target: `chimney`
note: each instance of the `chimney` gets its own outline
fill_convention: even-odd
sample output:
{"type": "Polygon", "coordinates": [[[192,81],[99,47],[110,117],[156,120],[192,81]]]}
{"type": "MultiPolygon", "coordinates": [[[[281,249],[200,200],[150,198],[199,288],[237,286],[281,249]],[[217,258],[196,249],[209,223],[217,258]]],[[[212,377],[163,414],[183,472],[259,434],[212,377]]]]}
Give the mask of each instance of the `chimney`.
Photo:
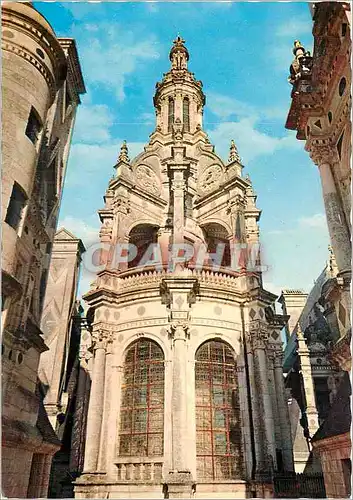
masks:
{"type": "Polygon", "coordinates": [[[282,305],[282,310],[284,315],[289,315],[290,319],[285,327],[286,338],[288,342],[290,336],[294,330],[307,300],[308,294],[302,290],[294,289],[286,289],[281,291],[281,295],[277,301],[282,305]]]}

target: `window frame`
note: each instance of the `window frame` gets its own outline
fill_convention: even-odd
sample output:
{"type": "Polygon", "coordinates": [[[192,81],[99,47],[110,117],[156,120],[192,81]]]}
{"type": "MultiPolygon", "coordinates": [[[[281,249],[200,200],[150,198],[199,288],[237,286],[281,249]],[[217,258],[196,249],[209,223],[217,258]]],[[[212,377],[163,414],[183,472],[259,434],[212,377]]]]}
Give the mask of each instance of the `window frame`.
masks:
{"type": "Polygon", "coordinates": [[[188,97],[184,97],[183,100],[183,119],[184,131],[186,132],[190,132],[190,100],[188,97]]]}
{"type": "Polygon", "coordinates": [[[12,190],[6,212],[6,215],[4,221],[11,227],[19,234],[25,217],[26,208],[28,204],[28,197],[24,189],[15,181],[13,184],[12,190]],[[23,198],[21,199],[15,199],[16,194],[23,198]]]}
{"type": "Polygon", "coordinates": [[[241,421],[236,363],[234,352],[226,342],[216,339],[212,339],[202,344],[195,353],[195,404],[196,426],[196,452],[197,478],[198,482],[216,482],[220,480],[236,480],[242,476],[242,444],[241,421]],[[215,359],[215,354],[211,351],[216,347],[219,354],[222,349],[222,361],[215,359]],[[225,451],[221,453],[217,447],[217,439],[220,447],[225,445],[225,451]],[[208,354],[208,359],[200,359],[206,349],[208,354]],[[208,460],[211,474],[205,474],[208,460]],[[224,424],[216,427],[217,415],[219,424],[223,418],[224,424]],[[198,447],[199,443],[205,448],[199,452],[198,447]],[[217,393],[219,397],[218,402],[214,399],[217,393]]]}
{"type": "Polygon", "coordinates": [[[39,114],[32,105],[30,111],[28,118],[26,127],[25,132],[26,137],[29,139],[36,148],[40,142],[41,136],[43,129],[43,123],[39,115],[39,114]]]}
{"type": "Polygon", "coordinates": [[[175,101],[173,97],[169,97],[168,102],[168,132],[172,132],[175,118],[175,101]]]}
{"type": "Polygon", "coordinates": [[[164,353],[159,344],[148,338],[141,338],[130,344],[125,353],[121,389],[121,401],[119,419],[118,441],[119,457],[164,457],[164,422],[165,400],[165,360],[164,353]],[[144,358],[140,357],[144,347],[148,349],[148,356],[144,358]],[[140,347],[140,354],[137,353],[140,347]]]}

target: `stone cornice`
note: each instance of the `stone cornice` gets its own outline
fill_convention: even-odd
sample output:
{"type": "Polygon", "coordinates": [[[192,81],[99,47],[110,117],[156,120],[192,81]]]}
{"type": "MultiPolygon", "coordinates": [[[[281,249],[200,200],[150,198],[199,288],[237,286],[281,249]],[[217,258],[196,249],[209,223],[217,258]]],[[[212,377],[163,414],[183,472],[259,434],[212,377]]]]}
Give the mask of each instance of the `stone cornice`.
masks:
{"type": "Polygon", "coordinates": [[[350,452],[351,442],[351,438],[350,433],[345,433],[343,434],[337,435],[330,437],[312,441],[313,448],[321,451],[328,450],[332,450],[341,449],[344,445],[348,447],[350,452]]]}
{"type": "Polygon", "coordinates": [[[13,300],[18,300],[22,294],[23,289],[21,283],[13,276],[8,273],[4,270],[2,270],[2,276],[1,281],[2,293],[3,301],[5,296],[11,296],[13,300]]]}
{"type": "Polygon", "coordinates": [[[311,158],[315,164],[319,166],[326,163],[332,165],[339,163],[340,160],[338,154],[337,149],[326,141],[324,140],[316,140],[315,142],[311,142],[305,147],[309,152],[311,158]]]}
{"type": "Polygon", "coordinates": [[[22,58],[27,62],[31,64],[41,73],[47,83],[50,90],[51,98],[53,102],[56,94],[57,89],[54,77],[48,67],[41,59],[25,49],[24,47],[18,45],[14,42],[10,42],[4,39],[3,38],[2,46],[2,50],[5,51],[11,52],[22,58]]]}
{"type": "Polygon", "coordinates": [[[50,29],[50,25],[46,21],[36,10],[35,15],[39,20],[34,19],[32,11],[28,9],[7,7],[5,3],[2,7],[2,24],[3,30],[8,29],[23,33],[40,45],[50,59],[54,69],[53,74],[46,64],[34,54],[24,47],[11,40],[3,38],[3,50],[7,50],[12,52],[21,57],[38,69],[46,80],[50,89],[52,101],[54,100],[56,92],[63,82],[66,76],[67,68],[66,58],[64,52],[54,34],[50,29]]]}

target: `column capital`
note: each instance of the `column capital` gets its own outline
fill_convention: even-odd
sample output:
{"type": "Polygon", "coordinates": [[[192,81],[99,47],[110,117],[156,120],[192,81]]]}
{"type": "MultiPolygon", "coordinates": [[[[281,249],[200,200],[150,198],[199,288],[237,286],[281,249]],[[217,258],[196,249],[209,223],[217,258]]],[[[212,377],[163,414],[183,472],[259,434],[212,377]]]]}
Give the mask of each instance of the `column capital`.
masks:
{"type": "Polygon", "coordinates": [[[92,335],[93,347],[94,350],[101,349],[107,350],[109,344],[111,344],[113,340],[113,335],[111,331],[103,329],[98,329],[100,330],[93,331],[92,335]]]}
{"type": "Polygon", "coordinates": [[[268,341],[268,331],[266,325],[262,322],[258,320],[253,320],[255,321],[250,321],[249,326],[249,330],[248,337],[251,345],[254,350],[259,349],[266,349],[268,341]]]}
{"type": "Polygon", "coordinates": [[[170,337],[174,340],[184,340],[188,338],[189,338],[189,326],[188,322],[178,321],[173,321],[175,322],[171,323],[170,330],[170,337]]]}
{"type": "Polygon", "coordinates": [[[328,164],[333,165],[339,162],[339,158],[338,153],[335,147],[329,144],[322,144],[311,144],[308,149],[310,157],[315,164],[320,167],[320,165],[324,164],[328,164]]]}
{"type": "Polygon", "coordinates": [[[274,367],[277,368],[281,368],[282,370],[283,364],[283,356],[284,358],[283,350],[281,349],[276,349],[274,353],[274,367]]]}

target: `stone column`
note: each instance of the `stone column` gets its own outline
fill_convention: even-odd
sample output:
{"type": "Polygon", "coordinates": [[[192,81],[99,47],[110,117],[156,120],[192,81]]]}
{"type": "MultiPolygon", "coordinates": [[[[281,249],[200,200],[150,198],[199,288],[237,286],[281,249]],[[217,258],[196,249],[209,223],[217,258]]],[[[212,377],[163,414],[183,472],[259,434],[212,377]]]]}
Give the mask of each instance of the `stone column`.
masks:
{"type": "Polygon", "coordinates": [[[88,412],[85,455],[84,468],[84,473],[97,471],[100,445],[101,432],[104,400],[105,373],[106,351],[106,347],[110,333],[104,330],[100,330],[93,333],[93,337],[95,342],[94,347],[95,354],[94,359],[92,378],[89,406],[88,412]]]}
{"type": "Polygon", "coordinates": [[[172,326],[173,344],[173,378],[172,401],[172,469],[176,471],[184,470],[187,459],[186,455],[188,451],[185,445],[185,439],[187,432],[186,409],[186,337],[187,327],[184,325],[177,324],[172,326]]]}
{"type": "Polygon", "coordinates": [[[105,455],[106,453],[106,469],[108,474],[112,475],[116,469],[115,470],[114,460],[117,453],[117,449],[119,445],[118,440],[120,424],[121,389],[123,378],[123,366],[116,366],[113,360],[111,370],[111,377],[110,381],[111,387],[110,391],[109,412],[107,419],[107,426],[106,441],[102,440],[102,448],[106,448],[105,455]]]}
{"type": "Polygon", "coordinates": [[[261,324],[257,321],[255,327],[256,329],[252,335],[253,348],[257,366],[256,366],[259,378],[259,390],[261,395],[262,405],[262,419],[264,423],[265,431],[265,454],[266,452],[265,460],[270,461],[270,463],[265,464],[266,469],[272,466],[276,469],[276,454],[275,437],[273,416],[271,400],[269,389],[268,376],[268,369],[266,359],[266,354],[267,330],[261,330],[261,324]]]}
{"type": "Polygon", "coordinates": [[[306,344],[304,335],[298,322],[297,332],[298,348],[298,354],[300,358],[301,372],[304,388],[306,404],[306,411],[308,422],[308,426],[311,438],[315,433],[319,427],[318,414],[316,406],[313,377],[311,367],[309,350],[306,344]]]}
{"type": "Polygon", "coordinates": [[[172,187],[173,195],[173,244],[180,244],[184,243],[184,196],[185,186],[184,173],[185,167],[181,165],[176,165],[172,167],[173,171],[172,187]]]}
{"type": "Polygon", "coordinates": [[[27,493],[27,498],[39,498],[41,495],[41,483],[43,475],[45,462],[45,455],[41,453],[34,453],[32,459],[31,469],[30,476],[27,493]]]}
{"type": "Polygon", "coordinates": [[[255,370],[254,355],[252,347],[251,336],[249,335],[247,339],[247,358],[249,374],[250,396],[251,400],[252,416],[254,431],[255,450],[256,456],[256,470],[261,469],[262,465],[264,461],[263,444],[263,439],[261,429],[259,424],[260,420],[260,412],[258,396],[258,388],[256,383],[255,370]]]}
{"type": "Polygon", "coordinates": [[[332,169],[335,164],[339,163],[339,158],[332,146],[326,145],[310,145],[310,155],[313,161],[318,165],[320,174],[327,221],[330,237],[339,272],[344,271],[351,268],[351,253],[350,234],[342,205],[342,201],[336,187],[334,178],[332,173],[332,169]]]}
{"type": "Polygon", "coordinates": [[[276,349],[274,358],[275,393],[277,398],[278,416],[279,420],[278,421],[280,429],[283,457],[284,471],[294,471],[293,449],[291,431],[291,427],[289,417],[288,406],[284,384],[283,373],[283,354],[282,349],[276,349]]]}
{"type": "Polygon", "coordinates": [[[272,406],[273,418],[275,424],[274,427],[275,439],[276,449],[282,449],[281,429],[279,425],[275,425],[279,422],[279,414],[277,400],[276,390],[275,383],[274,366],[274,362],[275,354],[273,344],[268,346],[269,348],[267,355],[268,369],[268,375],[269,389],[272,406]]]}
{"type": "Polygon", "coordinates": [[[158,232],[158,243],[161,254],[163,266],[167,266],[169,257],[169,248],[171,237],[171,232],[169,229],[165,228],[161,228],[158,232]]]}
{"type": "Polygon", "coordinates": [[[188,328],[190,321],[190,309],[197,287],[197,279],[188,277],[188,271],[184,269],[184,273],[164,278],[163,282],[165,303],[169,304],[170,312],[171,329],[170,334],[172,342],[172,398],[171,403],[172,451],[171,469],[167,477],[166,486],[167,484],[169,498],[191,498],[193,480],[189,465],[188,432],[187,405],[187,354],[188,328]]]}
{"type": "MultiPolygon", "coordinates": [[[[108,343],[106,348],[105,369],[104,391],[103,414],[101,429],[100,442],[100,446],[98,464],[98,471],[106,471],[107,461],[108,439],[110,410],[111,404],[113,386],[112,373],[113,372],[112,365],[112,360],[113,356],[112,351],[112,344],[108,343]]],[[[116,381],[114,381],[115,386],[116,381]]]]}
{"type": "Polygon", "coordinates": [[[42,480],[40,486],[40,490],[39,494],[40,498],[47,498],[50,476],[51,467],[52,463],[52,455],[44,455],[43,458],[43,465],[42,480]]]}
{"type": "Polygon", "coordinates": [[[239,399],[241,411],[241,419],[242,435],[243,449],[242,464],[246,473],[247,478],[251,478],[252,460],[250,419],[249,410],[249,405],[247,389],[244,356],[244,352],[241,352],[237,359],[237,374],[239,394],[239,399]]]}

